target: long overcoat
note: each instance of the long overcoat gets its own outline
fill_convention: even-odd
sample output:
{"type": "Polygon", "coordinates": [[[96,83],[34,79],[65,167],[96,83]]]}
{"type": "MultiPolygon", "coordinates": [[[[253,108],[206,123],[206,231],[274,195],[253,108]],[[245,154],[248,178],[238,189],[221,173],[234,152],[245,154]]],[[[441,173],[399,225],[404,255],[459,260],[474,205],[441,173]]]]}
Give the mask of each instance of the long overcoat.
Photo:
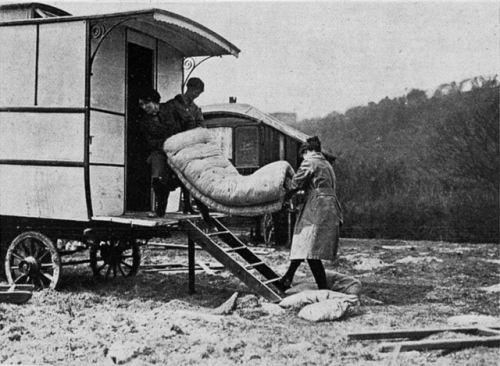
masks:
{"type": "Polygon", "coordinates": [[[334,260],[336,256],[338,246],[340,225],[343,219],[340,205],[336,195],[336,178],[333,168],[321,153],[314,152],[305,156],[302,163],[291,181],[289,189],[294,192],[301,189],[305,190],[305,202],[298,215],[294,230],[290,255],[290,259],[309,259],[334,260]]]}

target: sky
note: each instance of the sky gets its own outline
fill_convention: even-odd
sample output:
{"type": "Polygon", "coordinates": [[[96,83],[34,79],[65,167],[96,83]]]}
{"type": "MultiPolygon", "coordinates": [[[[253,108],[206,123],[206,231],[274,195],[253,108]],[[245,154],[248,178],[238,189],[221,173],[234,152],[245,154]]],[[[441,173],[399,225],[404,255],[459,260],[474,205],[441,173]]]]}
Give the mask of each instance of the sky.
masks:
{"type": "Polygon", "coordinates": [[[228,56],[210,59],[199,66],[192,75],[202,78],[206,85],[205,92],[196,100],[199,105],[228,102],[229,97],[237,97],[237,102],[250,104],[265,112],[295,112],[299,119],[321,117],[333,112],[343,113],[349,108],[404,95],[412,89],[432,90],[442,84],[478,76],[494,76],[500,72],[499,12],[500,4],[496,1],[433,1],[406,2],[396,1],[304,1],[300,2],[242,1],[208,1],[188,2],[144,1],[82,2],[65,0],[41,2],[61,8],[75,15],[126,11],[150,8],[160,8],[189,18],[211,29],[241,49],[239,57],[228,56]]]}

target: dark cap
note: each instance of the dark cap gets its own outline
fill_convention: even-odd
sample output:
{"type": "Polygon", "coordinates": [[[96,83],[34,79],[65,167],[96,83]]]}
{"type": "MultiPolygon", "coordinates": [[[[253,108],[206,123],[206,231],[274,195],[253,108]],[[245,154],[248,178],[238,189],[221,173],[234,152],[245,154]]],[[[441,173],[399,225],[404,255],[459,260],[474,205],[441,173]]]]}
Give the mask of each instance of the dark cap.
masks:
{"type": "Polygon", "coordinates": [[[194,77],[196,78],[190,78],[187,83],[187,87],[189,88],[193,88],[198,89],[202,91],[204,91],[204,84],[202,80],[198,78],[194,77]]]}

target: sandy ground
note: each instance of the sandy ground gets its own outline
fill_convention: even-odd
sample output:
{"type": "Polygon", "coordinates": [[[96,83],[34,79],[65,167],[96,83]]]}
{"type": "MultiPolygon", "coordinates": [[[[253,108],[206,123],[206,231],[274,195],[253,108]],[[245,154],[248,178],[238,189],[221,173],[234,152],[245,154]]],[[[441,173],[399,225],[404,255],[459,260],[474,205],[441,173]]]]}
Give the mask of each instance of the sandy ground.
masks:
{"type": "MultiPolygon", "coordinates": [[[[499,245],[475,245],[427,242],[360,240],[341,240],[340,258],[334,263],[327,263],[328,268],[356,276],[363,282],[362,305],[360,314],[332,322],[313,323],[299,318],[296,311],[285,310],[257,296],[227,270],[216,270],[215,274],[198,273],[196,279],[196,294],[188,294],[188,273],[169,274],[141,271],[134,277],[104,280],[93,277],[89,268],[85,265],[64,268],[57,291],[46,290],[34,293],[30,301],[22,305],[0,304],[0,364],[47,365],[159,365],[378,365],[387,364],[393,354],[380,352],[380,344],[388,340],[368,341],[353,341],[348,339],[348,334],[355,332],[421,328],[451,327],[456,316],[469,315],[469,323],[499,320],[499,293],[486,290],[499,282],[499,245]],[[229,315],[215,315],[212,311],[236,293],[237,297],[236,308],[229,315]]],[[[498,365],[499,348],[474,347],[455,351],[401,352],[395,364],[416,365],[498,365]]],[[[142,262],[144,266],[161,263],[187,264],[187,253],[183,250],[165,251],[144,247],[142,262]]],[[[288,251],[264,248],[262,258],[281,275],[286,270],[288,251]]],[[[308,267],[303,264],[296,277],[296,282],[313,281],[308,267]]],[[[178,232],[169,242],[186,245],[186,237],[178,232]]],[[[198,251],[195,258],[216,264],[206,253],[198,251]]],[[[457,333],[433,335],[434,339],[457,337],[457,333]]]]}

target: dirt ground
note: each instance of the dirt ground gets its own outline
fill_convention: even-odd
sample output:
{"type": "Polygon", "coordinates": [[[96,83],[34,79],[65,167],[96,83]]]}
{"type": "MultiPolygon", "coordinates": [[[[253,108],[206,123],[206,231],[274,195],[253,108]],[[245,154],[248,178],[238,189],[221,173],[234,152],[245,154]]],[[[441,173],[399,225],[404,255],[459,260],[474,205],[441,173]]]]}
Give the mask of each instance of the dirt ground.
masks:
{"type": "MultiPolygon", "coordinates": [[[[285,310],[254,295],[247,287],[228,271],[220,270],[214,274],[198,273],[196,277],[196,294],[188,294],[188,273],[169,274],[140,270],[135,277],[105,280],[94,278],[86,265],[64,267],[57,291],[46,290],[35,293],[30,301],[22,305],[0,304],[0,364],[47,365],[235,365],[385,365],[393,354],[380,352],[381,343],[388,341],[354,341],[347,338],[348,333],[371,331],[450,327],[453,317],[464,315],[493,317],[500,323],[499,294],[482,289],[500,283],[499,246],[492,244],[456,244],[448,243],[342,239],[338,261],[327,264],[327,268],[356,276],[363,284],[361,314],[332,322],[313,323],[299,318],[296,311],[285,310]],[[236,311],[229,315],[214,315],[212,311],[231,297],[236,291],[238,295],[236,311]]],[[[453,351],[438,350],[401,352],[394,364],[419,365],[499,365],[500,348],[475,347],[453,351]]],[[[187,252],[183,249],[164,251],[148,246],[143,248],[142,264],[174,263],[187,264],[187,252]]],[[[288,250],[269,249],[261,257],[277,272],[283,275],[287,266],[288,250]]],[[[301,265],[295,282],[312,281],[312,276],[306,265],[301,265]]],[[[175,233],[169,243],[187,244],[187,239],[183,233],[175,233]]],[[[196,258],[211,263],[217,262],[202,251],[197,251],[196,258]]],[[[457,333],[441,333],[431,339],[458,338],[457,333]]]]}

